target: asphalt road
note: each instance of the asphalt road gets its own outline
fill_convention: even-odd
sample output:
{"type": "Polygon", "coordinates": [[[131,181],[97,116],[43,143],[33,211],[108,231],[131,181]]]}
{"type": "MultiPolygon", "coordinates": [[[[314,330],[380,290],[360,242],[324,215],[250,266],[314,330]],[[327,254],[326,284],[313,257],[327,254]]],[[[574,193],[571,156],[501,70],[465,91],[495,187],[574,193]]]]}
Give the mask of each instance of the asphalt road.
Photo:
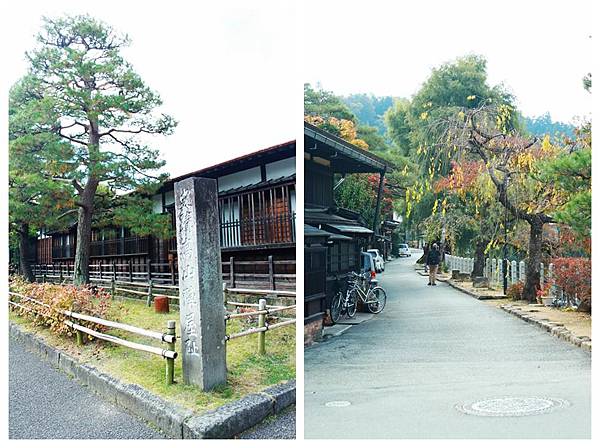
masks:
{"type": "Polygon", "coordinates": [[[86,388],[51,366],[36,355],[28,351],[17,341],[10,338],[9,361],[9,438],[14,439],[149,439],[164,438],[163,434],[147,426],[121,409],[104,401],[86,388]]]}
{"type": "Polygon", "coordinates": [[[277,416],[273,417],[242,434],[239,438],[242,439],[296,439],[296,407],[291,405],[290,407],[277,416]]]}
{"type": "Polygon", "coordinates": [[[416,275],[413,268],[416,257],[414,253],[411,258],[395,260],[386,265],[386,272],[380,276],[380,283],[388,292],[388,302],[385,310],[374,318],[305,351],[305,438],[591,438],[591,359],[588,353],[504,312],[457,291],[442,282],[435,287],[427,286],[427,278],[416,275]],[[556,398],[568,404],[543,414],[521,416],[481,416],[462,413],[456,407],[483,400],[507,397],[532,398],[556,398]]]}

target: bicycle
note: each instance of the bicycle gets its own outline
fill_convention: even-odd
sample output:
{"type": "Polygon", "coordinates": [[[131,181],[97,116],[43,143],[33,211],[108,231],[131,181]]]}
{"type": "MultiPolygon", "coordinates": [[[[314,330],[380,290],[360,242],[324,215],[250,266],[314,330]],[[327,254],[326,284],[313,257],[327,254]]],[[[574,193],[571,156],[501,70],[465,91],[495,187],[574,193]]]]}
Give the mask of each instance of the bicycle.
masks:
{"type": "Polygon", "coordinates": [[[363,275],[351,272],[347,281],[348,286],[345,295],[339,290],[332,300],[331,309],[331,319],[335,324],[342,315],[346,314],[350,319],[356,315],[358,299],[368,308],[371,313],[376,314],[380,313],[384,308],[386,303],[387,297],[385,290],[381,286],[376,286],[376,282],[369,279],[369,273],[363,275]],[[362,285],[368,281],[366,288],[362,285]]]}

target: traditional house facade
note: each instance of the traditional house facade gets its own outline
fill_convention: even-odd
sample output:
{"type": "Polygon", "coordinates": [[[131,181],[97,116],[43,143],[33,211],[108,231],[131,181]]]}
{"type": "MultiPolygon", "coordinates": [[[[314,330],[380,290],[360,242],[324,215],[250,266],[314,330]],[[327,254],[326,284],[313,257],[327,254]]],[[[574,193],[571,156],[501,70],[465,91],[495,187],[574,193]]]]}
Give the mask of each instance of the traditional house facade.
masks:
{"type": "MultiPolygon", "coordinates": [[[[174,183],[189,177],[204,177],[216,179],[219,193],[220,235],[222,257],[225,277],[237,261],[241,263],[236,267],[236,274],[243,276],[244,272],[248,273],[249,283],[255,282],[271,268],[263,263],[267,260],[274,261],[280,274],[288,277],[291,281],[278,285],[286,290],[293,286],[295,271],[296,214],[296,168],[296,141],[290,141],[257,151],[223,163],[169,179],[152,198],[155,212],[170,215],[173,228],[175,228],[174,183]]],[[[91,247],[91,265],[118,265],[149,266],[159,272],[177,271],[177,242],[175,237],[163,239],[152,236],[135,236],[125,227],[106,227],[93,229],[91,247]]],[[[72,226],[68,231],[48,233],[37,239],[37,264],[73,264],[75,254],[76,228],[72,226]]]]}
{"type": "Polygon", "coordinates": [[[330,300],[337,291],[345,288],[345,281],[349,272],[360,270],[360,252],[376,243],[374,236],[378,234],[380,223],[376,220],[372,223],[366,223],[358,213],[338,207],[334,199],[335,180],[351,173],[379,173],[379,183],[376,217],[380,208],[385,173],[389,165],[386,161],[368,151],[363,150],[330,133],[308,123],[304,123],[305,206],[304,204],[305,284],[304,311],[305,315],[305,345],[320,337],[330,304],[330,300]]]}

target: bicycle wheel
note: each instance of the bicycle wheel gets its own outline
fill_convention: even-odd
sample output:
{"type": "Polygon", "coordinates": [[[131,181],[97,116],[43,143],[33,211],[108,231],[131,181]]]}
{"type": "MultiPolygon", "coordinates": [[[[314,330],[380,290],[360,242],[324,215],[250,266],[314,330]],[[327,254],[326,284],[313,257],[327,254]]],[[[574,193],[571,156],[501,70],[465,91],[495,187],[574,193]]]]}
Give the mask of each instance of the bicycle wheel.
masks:
{"type": "Polygon", "coordinates": [[[334,324],[338,322],[339,321],[342,307],[342,293],[338,292],[332,299],[331,305],[330,312],[331,319],[334,324]]]}
{"type": "Polygon", "coordinates": [[[353,318],[355,315],[357,311],[357,301],[356,292],[352,291],[347,298],[346,307],[347,305],[347,312],[348,318],[353,318]]]}
{"type": "Polygon", "coordinates": [[[386,304],[386,294],[385,290],[381,287],[375,287],[368,293],[366,302],[370,312],[376,314],[381,312],[384,308],[386,304]]]}

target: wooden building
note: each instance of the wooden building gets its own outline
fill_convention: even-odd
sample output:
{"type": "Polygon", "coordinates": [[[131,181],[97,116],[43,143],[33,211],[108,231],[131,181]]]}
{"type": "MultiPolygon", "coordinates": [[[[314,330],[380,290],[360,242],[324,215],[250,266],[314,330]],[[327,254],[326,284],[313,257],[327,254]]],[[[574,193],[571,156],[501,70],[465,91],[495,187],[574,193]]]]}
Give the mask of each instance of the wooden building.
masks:
{"type": "Polygon", "coordinates": [[[305,238],[305,295],[304,299],[305,327],[305,344],[309,344],[321,334],[331,299],[337,290],[344,289],[348,272],[360,270],[360,252],[374,244],[374,235],[378,234],[379,224],[376,219],[373,223],[366,223],[358,213],[337,207],[334,198],[334,182],[347,174],[358,173],[378,173],[380,178],[377,202],[377,209],[375,216],[379,215],[384,178],[389,163],[368,151],[363,150],[334,135],[305,122],[304,129],[305,202],[304,209],[305,238]]]}
{"type": "MultiPolygon", "coordinates": [[[[152,198],[155,212],[169,214],[175,229],[174,188],[175,182],[191,177],[206,177],[216,179],[219,193],[220,235],[224,277],[235,284],[235,279],[230,276],[235,265],[235,275],[247,286],[261,278],[267,278],[270,270],[276,269],[281,276],[289,280],[273,286],[291,290],[295,286],[296,199],[295,182],[296,145],[294,140],[254,152],[223,163],[169,179],[152,198]]],[[[93,228],[91,247],[91,269],[96,265],[132,265],[144,270],[149,263],[153,271],[164,272],[177,269],[177,238],[162,239],[151,236],[143,237],[132,235],[129,229],[123,227],[115,228],[93,228]]],[[[37,238],[37,264],[72,264],[75,256],[76,227],[72,226],[68,231],[48,233],[37,238]]]]}

